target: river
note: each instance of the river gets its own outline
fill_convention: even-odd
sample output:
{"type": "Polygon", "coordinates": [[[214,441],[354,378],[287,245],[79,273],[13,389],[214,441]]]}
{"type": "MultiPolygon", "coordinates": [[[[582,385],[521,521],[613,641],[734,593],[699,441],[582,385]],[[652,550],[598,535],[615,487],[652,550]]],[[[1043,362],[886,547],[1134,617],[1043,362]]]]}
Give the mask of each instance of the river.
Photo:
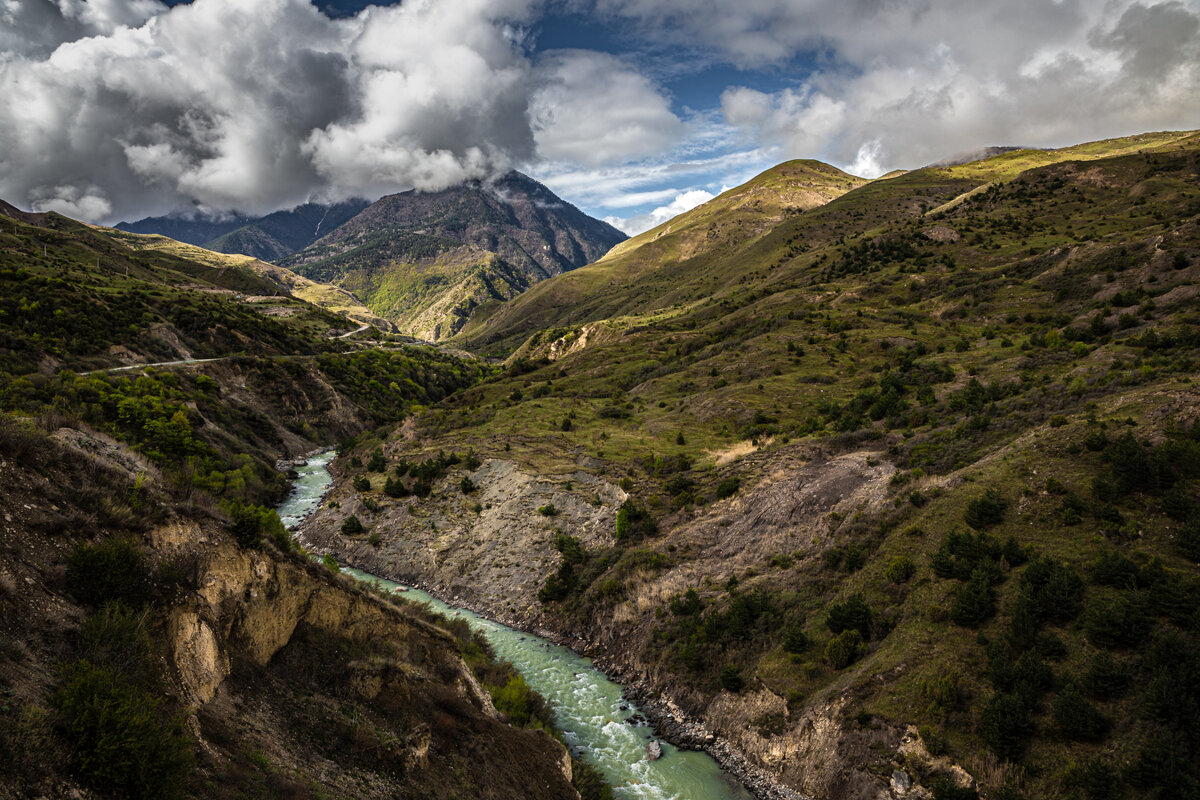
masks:
{"type": "MultiPolygon", "coordinates": [[[[554,711],[556,722],[573,754],[600,770],[614,789],[614,796],[623,800],[751,800],[750,794],[706,753],[680,750],[662,741],[663,757],[653,762],[646,760],[646,745],[655,736],[636,706],[622,697],[622,687],[597,670],[588,659],[534,635],[515,630],[463,609],[453,608],[426,593],[344,566],[341,571],[394,592],[406,600],[423,603],[441,615],[461,617],[484,635],[498,657],[511,663],[522,675],[529,686],[545,697],[554,711]]],[[[327,467],[334,454],[322,453],[298,468],[291,496],[277,509],[286,527],[296,527],[319,505],[331,482],[327,467]]]]}

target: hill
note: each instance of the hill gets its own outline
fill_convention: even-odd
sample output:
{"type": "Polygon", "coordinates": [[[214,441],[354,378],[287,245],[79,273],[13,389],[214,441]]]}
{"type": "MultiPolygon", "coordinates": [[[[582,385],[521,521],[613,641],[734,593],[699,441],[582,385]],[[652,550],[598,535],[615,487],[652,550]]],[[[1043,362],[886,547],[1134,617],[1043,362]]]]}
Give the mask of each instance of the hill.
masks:
{"type": "Polygon", "coordinates": [[[674,738],[753,765],[784,787],[818,798],[899,797],[918,785],[936,797],[1185,797],[1200,786],[1197,676],[1200,665],[1200,399],[1195,385],[1200,267],[1200,135],[1178,131],[1096,142],[1055,151],[1014,151],[966,164],[927,168],[865,183],[812,163],[784,167],[826,182],[827,197],[789,214],[793,201],[764,192],[761,218],[734,192],[587,267],[547,280],[464,330],[458,341],[511,356],[504,371],[357,443],[358,464],[378,452],[375,474],[351,463],[305,534],[374,571],[425,585],[512,623],[556,633],[648,697],[664,699],[657,720],[674,738]],[[435,468],[439,449],[472,450],[474,468],[449,476],[435,468]],[[339,531],[349,513],[388,533],[376,547],[339,531]]]}
{"type": "Polygon", "coordinates": [[[310,247],[280,262],[305,276],[350,290],[375,312],[395,322],[403,332],[436,341],[457,331],[479,310],[515,296],[537,282],[594,261],[626,237],[619,231],[582,213],[533,180],[516,172],[492,183],[471,183],[431,194],[412,191],[384,197],[310,247]]]}
{"type": "Polygon", "coordinates": [[[558,280],[540,286],[528,296],[481,316],[464,328],[459,339],[474,348],[509,348],[535,330],[579,321],[619,316],[682,305],[714,291],[719,283],[713,281],[714,263],[739,260],[745,246],[779,224],[784,218],[821,206],[865,181],[815,161],[792,161],[778,166],[704,204],[612,248],[601,259],[558,280]]]}

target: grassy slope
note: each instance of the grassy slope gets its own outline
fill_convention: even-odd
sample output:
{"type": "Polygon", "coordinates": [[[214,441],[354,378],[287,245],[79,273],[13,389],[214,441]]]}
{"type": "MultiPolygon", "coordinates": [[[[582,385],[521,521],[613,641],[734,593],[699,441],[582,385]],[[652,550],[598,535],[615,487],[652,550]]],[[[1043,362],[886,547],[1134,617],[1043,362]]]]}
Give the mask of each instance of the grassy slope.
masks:
{"type": "MultiPolygon", "coordinates": [[[[1200,272],[1200,148],[1192,134],[1159,134],[1056,151],[1010,153],[981,163],[921,170],[865,185],[744,241],[721,240],[689,261],[628,268],[628,254],[546,282],[510,305],[554,332],[538,336],[506,376],[470,390],[422,417],[420,447],[471,448],[567,475],[582,452],[600,459],[609,477],[625,475],[636,499],[660,519],[661,535],[641,545],[665,555],[675,574],[723,575],[727,568],[683,547],[690,531],[725,513],[737,519],[737,499],[713,503],[720,482],[736,476],[751,499],[780,465],[829,452],[862,451],[897,470],[881,510],[827,520],[816,539],[813,519],[796,524],[807,533],[770,563],[743,568],[738,595],[761,591],[774,609],[738,638],[701,632],[668,612],[663,621],[613,597],[646,598],[661,577],[655,570],[629,569],[619,544],[576,595],[547,609],[566,628],[622,617],[652,662],[714,694],[722,664],[762,680],[797,712],[847,690],[857,706],[890,722],[929,724],[993,791],[1011,781],[1031,796],[1070,796],[1085,783],[1074,766],[1110,761],[1118,770],[1106,779],[1118,791],[1190,792],[1196,775],[1135,768],[1160,734],[1177,741],[1184,764],[1198,743],[1166,712],[1149,711],[1145,691],[1165,667],[1144,649],[1114,651],[1134,682],[1122,697],[1093,701],[1113,725],[1101,743],[1074,742],[1060,733],[1050,709],[1072,674],[1079,680],[1101,648],[1093,622],[1119,590],[1088,582],[1080,615],[1046,627],[1065,647],[1031,651],[1055,676],[1029,705],[1035,732],[1020,737],[1014,765],[986,759],[985,714],[997,688],[976,631],[946,619],[964,584],[930,573],[931,557],[951,529],[965,530],[966,506],[994,487],[1009,509],[989,534],[1065,563],[1086,581],[1098,553],[1119,550],[1147,568],[1160,558],[1167,578],[1143,577],[1132,599],[1147,606],[1153,635],[1195,657],[1197,619],[1165,613],[1153,593],[1177,593],[1185,610],[1200,596],[1196,569],[1177,545],[1184,532],[1160,490],[1092,491],[1116,456],[1101,443],[1129,431],[1152,446],[1196,421],[1195,299],[1200,272]],[[827,663],[825,610],[859,592],[877,613],[875,635],[857,664],[840,671],[827,663]],[[781,648],[786,626],[800,627],[814,644],[794,657],[781,648]],[[910,582],[894,583],[885,574],[897,556],[909,557],[917,571],[910,582]],[[695,466],[679,475],[643,459],[687,455],[695,466]],[[753,455],[725,464],[716,455],[749,440],[753,455]],[[553,362],[537,360],[560,335],[569,353],[553,362]],[[953,676],[950,695],[934,701],[931,678],[953,676]],[[689,641],[704,654],[699,667],[687,667],[689,641]],[[1186,336],[1165,348],[1144,336],[1186,336]],[[991,186],[947,207],[945,203],[990,182],[991,186]],[[889,374],[904,387],[889,396],[889,374]]],[[[1008,566],[998,587],[998,611],[978,630],[987,640],[1004,642],[1025,572],[1008,566]]],[[[717,582],[699,584],[703,620],[720,620],[737,598],[717,582]]],[[[469,341],[513,344],[526,328],[504,327],[515,313],[500,312],[469,341]]],[[[1178,483],[1184,518],[1197,512],[1195,476],[1178,483]]],[[[1194,688],[1173,702],[1196,703],[1194,688]]]]}
{"type": "Polygon", "coordinates": [[[505,347],[511,350],[532,332],[543,327],[659,309],[701,294],[691,289],[702,284],[701,292],[710,293],[713,287],[707,283],[713,265],[730,261],[741,253],[742,241],[752,241],[779,222],[785,215],[817,207],[864,182],[817,161],[789,161],[658,227],[618,245],[597,262],[532,288],[524,296],[485,315],[481,314],[464,328],[460,341],[489,351],[505,347]]]}

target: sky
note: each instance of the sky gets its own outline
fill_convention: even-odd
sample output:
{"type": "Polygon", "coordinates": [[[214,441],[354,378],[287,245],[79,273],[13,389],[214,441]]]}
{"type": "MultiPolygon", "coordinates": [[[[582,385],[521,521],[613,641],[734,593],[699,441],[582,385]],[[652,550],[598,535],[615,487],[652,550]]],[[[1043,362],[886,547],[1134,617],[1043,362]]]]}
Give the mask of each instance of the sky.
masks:
{"type": "Polygon", "coordinates": [[[540,180],[566,200],[632,234],[648,229],[787,159],[812,157],[865,177],[921,166],[991,146],[1058,146],[1147,131],[1200,128],[1200,0],[528,0],[409,0],[372,6],[356,0],[0,0],[0,198],[21,207],[106,224],[160,214],[265,213],[307,202],[376,197],[410,188],[433,190],[518,169],[540,180]]]}

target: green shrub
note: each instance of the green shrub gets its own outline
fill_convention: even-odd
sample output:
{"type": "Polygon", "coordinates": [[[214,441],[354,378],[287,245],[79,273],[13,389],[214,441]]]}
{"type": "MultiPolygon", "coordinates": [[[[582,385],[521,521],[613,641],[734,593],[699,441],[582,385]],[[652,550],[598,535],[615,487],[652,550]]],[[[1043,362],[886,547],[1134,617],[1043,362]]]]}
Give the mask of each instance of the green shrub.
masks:
{"type": "Polygon", "coordinates": [[[956,624],[967,627],[978,627],[994,613],[996,605],[996,594],[990,574],[981,568],[975,571],[969,581],[957,590],[950,612],[950,617],[956,624]]]}
{"type": "Polygon", "coordinates": [[[124,538],[112,538],[95,545],[78,542],[66,558],[71,595],[86,605],[97,607],[111,601],[116,601],[135,608],[150,602],[152,589],[149,572],[140,549],[132,540],[124,538]]]}
{"type": "Polygon", "coordinates": [[[157,670],[151,656],[150,640],[145,626],[147,609],[132,609],[119,602],[109,602],[85,620],[82,632],[84,651],[89,662],[112,670],[125,679],[142,688],[151,689],[157,676],[157,670]]]}
{"type": "Polygon", "coordinates": [[[552,502],[537,508],[537,513],[543,516],[550,517],[557,516],[558,511],[552,502]]]}
{"type": "Polygon", "coordinates": [[[800,625],[793,625],[785,630],[782,646],[786,653],[795,654],[803,652],[809,647],[810,643],[808,636],[800,625]]]}
{"type": "Polygon", "coordinates": [[[864,641],[870,637],[873,612],[867,604],[861,594],[855,594],[843,602],[832,605],[827,613],[826,624],[831,633],[840,634],[849,629],[857,630],[864,641]]]}
{"type": "Polygon", "coordinates": [[[993,487],[988,489],[982,496],[969,502],[964,517],[966,523],[976,530],[982,530],[1000,523],[1003,519],[1008,506],[1007,500],[993,487]]]}
{"type": "Polygon", "coordinates": [[[678,616],[693,616],[701,611],[703,604],[698,594],[694,588],[689,587],[683,595],[678,595],[671,598],[669,602],[669,607],[672,613],[678,616]]]}
{"type": "Polygon", "coordinates": [[[341,533],[345,535],[357,535],[363,533],[366,529],[361,522],[355,515],[351,515],[343,522],[340,528],[341,533]]]}
{"type": "Polygon", "coordinates": [[[171,713],[156,696],[138,687],[109,668],[81,660],[70,665],[63,672],[62,687],[51,700],[61,717],[63,730],[72,744],[71,766],[76,773],[91,785],[103,791],[114,791],[133,798],[171,798],[179,795],[192,764],[190,745],[181,716],[171,713]]]}
{"type": "Polygon", "coordinates": [[[1052,701],[1051,710],[1056,724],[1061,734],[1068,739],[1080,741],[1098,741],[1104,738],[1108,729],[1108,722],[1098,710],[1084,699],[1075,683],[1068,683],[1052,701]]]}
{"type": "Polygon", "coordinates": [[[968,786],[964,787],[957,784],[953,778],[943,774],[938,776],[932,781],[931,790],[934,800],[978,800],[979,796],[975,788],[968,786]]]}
{"type": "Polygon", "coordinates": [[[371,481],[366,475],[358,475],[352,481],[352,488],[357,491],[364,492],[371,490],[371,481]]]}
{"type": "Polygon", "coordinates": [[[1101,651],[1094,656],[1083,678],[1084,687],[1093,698],[1104,700],[1120,696],[1126,689],[1129,679],[1128,671],[1114,660],[1111,654],[1106,651],[1101,651]]]}
{"type": "Polygon", "coordinates": [[[239,545],[243,547],[255,547],[260,545],[264,537],[268,537],[284,550],[291,548],[291,540],[278,515],[274,509],[234,499],[222,501],[221,506],[229,515],[232,521],[231,530],[239,545]]]}
{"type": "Polygon", "coordinates": [[[616,516],[615,525],[615,537],[619,540],[643,537],[657,533],[657,525],[649,513],[644,509],[636,505],[631,499],[627,499],[621,506],[616,516]]]}
{"type": "Polygon", "coordinates": [[[945,755],[948,750],[947,744],[943,736],[933,728],[927,725],[922,725],[918,727],[918,732],[928,752],[935,757],[945,755]]]}
{"type": "Polygon", "coordinates": [[[368,536],[368,544],[373,547],[377,548],[381,545],[382,541],[380,534],[374,531],[368,536]]]}
{"type": "Polygon", "coordinates": [[[373,452],[367,463],[366,468],[369,472],[380,473],[385,472],[387,468],[387,464],[381,448],[377,448],[373,452]]]}
{"type": "Polygon", "coordinates": [[[736,476],[732,476],[721,481],[717,486],[715,491],[715,495],[718,500],[730,497],[737,493],[741,486],[740,478],[736,476]]]}
{"type": "Polygon", "coordinates": [[[581,800],[613,800],[612,789],[598,770],[586,762],[572,757],[572,786],[579,792],[581,800]]]}
{"type": "Polygon", "coordinates": [[[1001,758],[1012,761],[1018,760],[1023,752],[1026,738],[1033,732],[1034,728],[1029,709],[1024,700],[1012,694],[997,691],[983,709],[981,724],[981,735],[986,746],[994,753],[1001,758]]]}
{"type": "Polygon", "coordinates": [[[890,582],[897,584],[902,584],[910,580],[915,573],[915,565],[909,557],[902,555],[891,558],[885,571],[885,575],[890,582]]]}
{"type": "Polygon", "coordinates": [[[388,477],[385,481],[383,491],[386,496],[393,498],[400,498],[408,496],[410,492],[405,484],[399,479],[388,477]]]}
{"type": "Polygon", "coordinates": [[[1135,595],[1127,591],[1108,603],[1092,603],[1084,617],[1084,627],[1090,641],[1094,645],[1107,648],[1122,648],[1133,647],[1143,641],[1150,631],[1152,621],[1145,611],[1143,602],[1135,595]]]}
{"type": "Polygon", "coordinates": [[[1088,800],[1117,800],[1123,793],[1121,775],[1106,759],[1094,759],[1082,765],[1078,765],[1068,769],[1064,776],[1063,783],[1069,789],[1080,789],[1088,800]]]}
{"type": "Polygon", "coordinates": [[[833,669],[839,670],[848,666],[859,658],[863,645],[863,638],[857,629],[850,628],[843,631],[828,642],[825,648],[824,655],[825,659],[833,669]]]}
{"type": "Polygon", "coordinates": [[[460,482],[460,489],[463,495],[468,495],[477,490],[476,485],[469,476],[464,476],[460,482]]]}
{"type": "Polygon", "coordinates": [[[744,688],[745,682],[741,675],[738,667],[734,665],[727,665],[723,669],[720,675],[720,682],[723,689],[735,693],[739,692],[744,688]]]}

